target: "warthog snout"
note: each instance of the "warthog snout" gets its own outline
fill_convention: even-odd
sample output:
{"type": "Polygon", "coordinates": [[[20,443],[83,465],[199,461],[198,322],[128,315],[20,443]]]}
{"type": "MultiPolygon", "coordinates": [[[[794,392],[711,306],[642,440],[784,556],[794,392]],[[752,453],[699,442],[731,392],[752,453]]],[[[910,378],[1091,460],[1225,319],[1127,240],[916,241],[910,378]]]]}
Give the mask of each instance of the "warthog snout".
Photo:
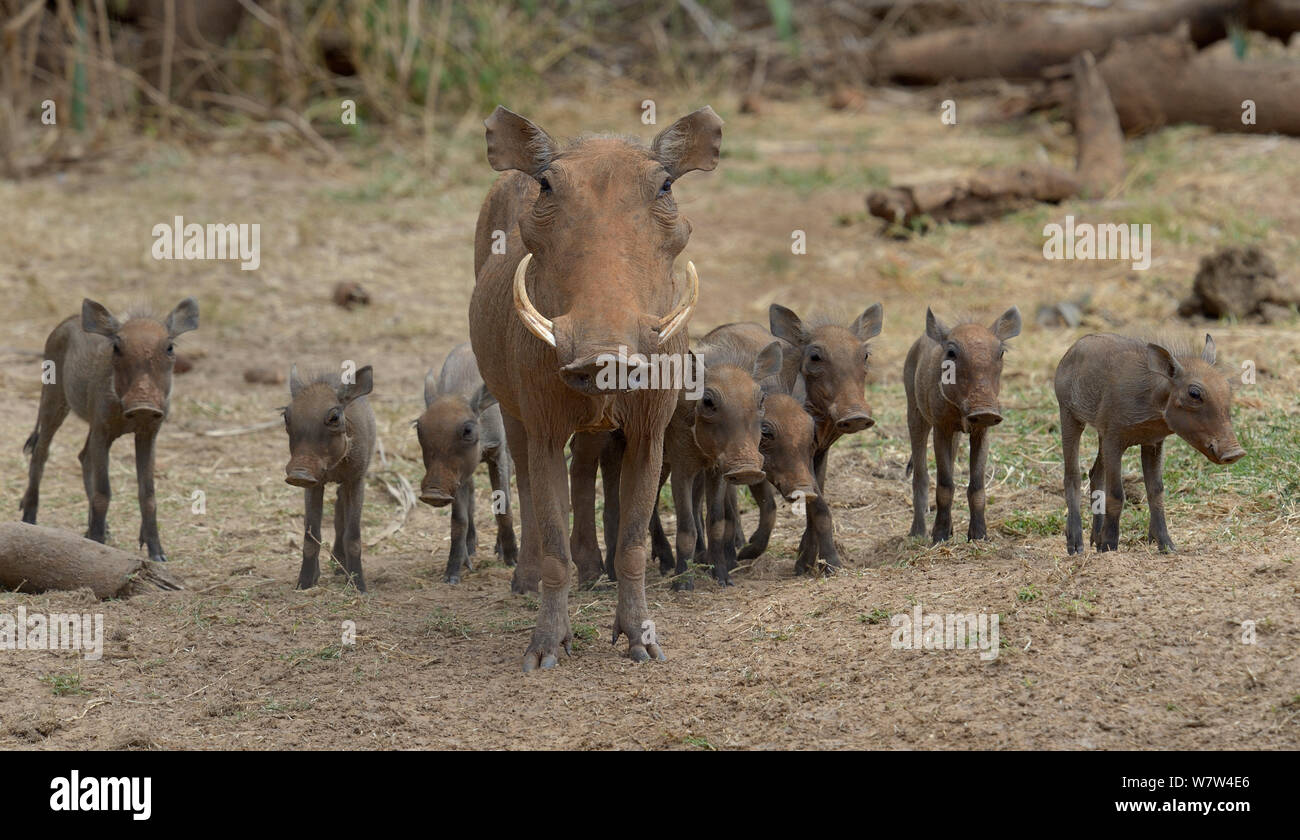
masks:
{"type": "Polygon", "coordinates": [[[124,409],[123,414],[127,419],[139,418],[160,418],[164,416],[164,411],[160,408],[154,405],[147,403],[138,403],[124,409]]]}
{"type": "Polygon", "coordinates": [[[453,496],[448,494],[443,490],[429,488],[431,489],[422,489],[419,499],[421,502],[434,507],[442,507],[448,505],[453,501],[453,496]]]}
{"type": "Polygon", "coordinates": [[[560,377],[570,388],[581,393],[594,396],[611,389],[617,385],[617,377],[610,377],[610,382],[606,383],[599,375],[616,355],[607,351],[600,353],[588,355],[560,368],[560,377]]]}
{"type": "Polygon", "coordinates": [[[766,475],[763,470],[753,466],[744,466],[725,473],[724,478],[731,484],[748,486],[756,484],[765,480],[766,475]]]}
{"type": "Polygon", "coordinates": [[[314,487],[319,483],[319,479],[309,471],[303,468],[293,468],[286,471],[286,483],[297,487],[306,488],[314,487]]]}
{"type": "Polygon", "coordinates": [[[858,432],[871,427],[875,423],[874,419],[867,414],[862,412],[855,412],[836,420],[836,430],[844,434],[849,434],[858,432]]]}
{"type": "Polygon", "coordinates": [[[1001,423],[1003,419],[1001,415],[998,411],[991,409],[980,409],[967,414],[965,419],[971,428],[986,427],[990,427],[1001,423]]]}
{"type": "Polygon", "coordinates": [[[1208,453],[1216,464],[1231,464],[1245,456],[1246,452],[1237,442],[1233,441],[1226,445],[1221,445],[1214,441],[1210,441],[1207,445],[1208,453]]]}

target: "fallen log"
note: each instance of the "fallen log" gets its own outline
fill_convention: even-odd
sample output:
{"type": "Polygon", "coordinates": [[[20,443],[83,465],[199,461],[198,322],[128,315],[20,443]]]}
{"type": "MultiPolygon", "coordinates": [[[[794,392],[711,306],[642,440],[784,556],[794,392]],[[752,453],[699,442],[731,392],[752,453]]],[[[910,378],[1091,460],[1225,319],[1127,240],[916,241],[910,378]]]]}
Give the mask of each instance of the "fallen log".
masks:
{"type": "Polygon", "coordinates": [[[0,588],[31,593],[89,588],[98,599],[121,598],[150,591],[183,589],[182,585],[163,571],[160,565],[115,548],[86,539],[64,530],[23,523],[0,523],[0,588]]]}
{"type": "Polygon", "coordinates": [[[1102,57],[1118,40],[1146,34],[1167,32],[1185,21],[1194,44],[1201,48],[1227,37],[1227,20],[1232,19],[1284,41],[1300,28],[1300,3],[1295,0],[1180,0],[1150,10],[1084,15],[1064,20],[1046,15],[1035,15],[1014,23],[957,27],[886,42],[869,57],[876,80],[916,84],[933,84],[948,80],[964,80],[985,78],[1036,79],[1049,66],[1063,64],[1085,50],[1102,57]]]}
{"type": "Polygon", "coordinates": [[[1300,70],[1294,63],[1245,60],[1196,52],[1185,28],[1180,26],[1174,32],[1125,40],[1115,45],[1098,67],[1108,87],[1122,128],[1128,134],[1140,134],[1168,125],[1184,123],[1202,124],[1223,132],[1272,133],[1300,136],[1300,70]],[[1254,105],[1247,115],[1247,101],[1254,105]],[[1243,120],[1245,114],[1254,121],[1243,120]]]}
{"type": "Polygon", "coordinates": [[[1041,202],[1056,203],[1078,195],[1094,197],[1106,194],[1123,180],[1123,138],[1111,99],[1092,54],[1084,52],[1072,61],[1075,123],[1078,147],[1075,173],[1045,165],[985,168],[963,178],[875,190],[866,196],[869,213],[892,224],[911,226],[919,219],[939,222],[980,223],[1041,202]]]}

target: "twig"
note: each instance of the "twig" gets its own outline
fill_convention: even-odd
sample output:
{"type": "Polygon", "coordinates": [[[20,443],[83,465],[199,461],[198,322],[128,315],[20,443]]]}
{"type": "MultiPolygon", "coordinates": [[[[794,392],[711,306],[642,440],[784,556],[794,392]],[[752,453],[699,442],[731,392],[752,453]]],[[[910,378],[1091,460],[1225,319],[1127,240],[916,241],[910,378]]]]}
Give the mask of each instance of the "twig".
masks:
{"type": "Polygon", "coordinates": [[[219,437],[241,435],[275,427],[282,422],[278,419],[274,419],[246,426],[227,429],[207,430],[199,433],[204,436],[219,437]]]}

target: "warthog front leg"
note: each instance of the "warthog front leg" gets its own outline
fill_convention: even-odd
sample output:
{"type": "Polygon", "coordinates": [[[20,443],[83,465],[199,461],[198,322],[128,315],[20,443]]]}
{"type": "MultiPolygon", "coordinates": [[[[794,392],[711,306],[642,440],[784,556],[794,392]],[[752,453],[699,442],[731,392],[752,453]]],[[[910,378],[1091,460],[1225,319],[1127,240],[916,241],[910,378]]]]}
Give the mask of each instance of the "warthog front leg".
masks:
{"type": "Polygon", "coordinates": [[[1100,443],[1106,489],[1105,514],[1098,551],[1118,550],[1120,519],[1124,502],[1124,495],[1121,466],[1122,462],[1123,446],[1113,436],[1101,439],[1100,443]]]}
{"type": "Polygon", "coordinates": [[[970,516],[968,531],[968,540],[987,540],[986,513],[986,495],[985,486],[989,446],[988,427],[978,426],[972,429],[970,437],[970,474],[967,493],[970,516]]]}
{"type": "Polygon", "coordinates": [[[936,515],[932,535],[932,545],[948,540],[951,535],[951,524],[952,506],[955,487],[954,480],[955,433],[946,431],[936,425],[933,435],[936,469],[936,515]]]}
{"type": "Polygon", "coordinates": [[[451,508],[450,543],[449,553],[443,580],[453,585],[460,582],[462,564],[469,565],[468,539],[468,525],[472,520],[472,507],[473,485],[472,480],[466,480],[456,489],[451,508]]]}
{"type": "MultiPolygon", "coordinates": [[[[578,570],[578,586],[588,587],[596,583],[604,573],[604,564],[597,538],[595,519],[596,488],[596,475],[602,451],[611,436],[607,433],[578,433],[573,436],[570,445],[572,455],[569,476],[573,509],[573,525],[570,540],[570,551],[578,570]]],[[[606,510],[610,499],[606,495],[606,510]]]]}
{"type": "MultiPolygon", "coordinates": [[[[364,475],[341,485],[339,502],[345,505],[344,551],[346,559],[346,567],[349,578],[358,591],[363,592],[367,591],[362,568],[361,520],[365,488],[364,475]]],[[[319,516],[317,528],[319,532],[319,516]]]]}
{"type": "MultiPolygon", "coordinates": [[[[627,635],[629,642],[628,655],[635,661],[662,660],[666,658],[659,644],[655,624],[650,618],[645,597],[646,537],[650,514],[658,488],[663,448],[662,419],[658,425],[649,422],[650,428],[632,429],[627,432],[627,445],[621,471],[620,494],[620,522],[616,568],[618,576],[618,600],[612,642],[616,644],[621,634],[627,635]]],[[[679,529],[682,521],[679,508],[679,529]]]]}
{"type": "Polygon", "coordinates": [[[708,536],[706,552],[706,558],[713,567],[715,579],[721,587],[733,584],[730,576],[726,549],[735,547],[725,545],[732,535],[728,527],[727,506],[727,483],[718,475],[707,475],[706,482],[707,517],[708,536]]]}
{"type": "Polygon", "coordinates": [[[145,546],[151,560],[157,562],[165,562],[166,558],[161,547],[156,512],[156,498],[154,480],[154,454],[157,429],[138,432],[135,438],[135,454],[138,496],[141,514],[141,524],[139,536],[139,545],[145,546]]]}
{"type": "Polygon", "coordinates": [[[1164,491],[1162,474],[1163,466],[1163,440],[1152,445],[1141,446],[1141,459],[1149,511],[1148,540],[1157,544],[1162,551],[1172,552],[1176,550],[1168,533],[1165,516],[1164,491]]]}
{"type": "Polygon", "coordinates": [[[111,498],[111,490],[109,476],[109,448],[112,443],[92,427],[81,456],[84,483],[89,503],[87,538],[102,543],[106,542],[108,536],[106,517],[111,498]]]}
{"type": "Polygon", "coordinates": [[[1090,543],[1094,548],[1100,546],[1104,516],[1098,509],[1098,492],[1104,490],[1104,469],[1102,453],[1099,445],[1099,449],[1093,464],[1088,473],[1089,481],[1089,493],[1088,497],[1090,508],[1092,512],[1091,522],[1090,543]]]}
{"type": "Polygon", "coordinates": [[[626,448],[625,439],[621,431],[606,435],[608,442],[600,452],[600,467],[604,497],[602,523],[606,546],[604,567],[609,580],[613,581],[617,579],[615,564],[619,529],[619,502],[622,461],[626,448]]]}
{"type": "Polygon", "coordinates": [[[515,418],[503,412],[503,424],[506,432],[508,445],[516,467],[521,526],[521,547],[518,562],[512,575],[511,592],[517,594],[537,591],[541,576],[541,546],[534,511],[529,459],[529,442],[523,425],[515,418]]]}
{"type": "Polygon", "coordinates": [[[518,552],[511,511],[510,490],[511,459],[508,452],[502,450],[489,465],[489,476],[493,494],[492,498],[493,510],[498,529],[497,540],[498,554],[507,566],[516,566],[518,552]]]}
{"type": "Polygon", "coordinates": [[[929,484],[928,461],[928,439],[931,428],[918,409],[909,404],[908,415],[908,423],[911,448],[913,515],[909,536],[917,538],[924,537],[926,532],[926,519],[928,512],[928,494],[929,484]]]}
{"type": "Polygon", "coordinates": [[[671,486],[677,524],[676,536],[677,552],[674,572],[676,576],[673,585],[674,590],[693,590],[693,574],[688,565],[694,557],[695,546],[697,542],[694,489],[693,477],[686,475],[683,469],[674,469],[671,474],[671,486]]]}
{"type": "Polygon", "coordinates": [[[567,653],[572,653],[572,635],[567,607],[570,584],[568,535],[569,491],[563,448],[564,440],[533,438],[528,442],[528,472],[540,551],[540,605],[537,624],[524,657],[523,671],[556,667],[561,648],[567,653]]]}
{"type": "Polygon", "coordinates": [[[319,557],[324,491],[324,485],[319,483],[304,490],[305,505],[304,524],[303,560],[296,589],[307,589],[315,586],[319,578],[319,557]]]}
{"type": "Polygon", "coordinates": [[[746,560],[758,558],[766,551],[776,522],[777,506],[774,487],[768,482],[764,481],[759,484],[750,486],[750,490],[759,506],[759,524],[747,543],[743,546],[738,555],[739,560],[746,560]]]}
{"type": "Polygon", "coordinates": [[[1064,467],[1064,490],[1067,507],[1066,538],[1068,554],[1072,555],[1083,552],[1082,523],[1080,512],[1080,489],[1081,480],[1079,460],[1079,447],[1084,425],[1077,421],[1062,408],[1060,418],[1064,467]]]}

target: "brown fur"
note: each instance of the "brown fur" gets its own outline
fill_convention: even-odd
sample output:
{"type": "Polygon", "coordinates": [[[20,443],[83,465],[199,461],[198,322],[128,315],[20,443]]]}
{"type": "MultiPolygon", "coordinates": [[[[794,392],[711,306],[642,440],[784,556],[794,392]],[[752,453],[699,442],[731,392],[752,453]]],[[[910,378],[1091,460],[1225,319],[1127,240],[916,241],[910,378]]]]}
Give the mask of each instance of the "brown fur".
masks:
{"type": "Polygon", "coordinates": [[[1165,522],[1162,472],[1164,439],[1175,433],[1216,464],[1232,463],[1246,454],[1235,435],[1230,416],[1231,389],[1225,376],[1215,368],[1217,350],[1209,334],[1199,353],[1187,345],[1109,334],[1084,336],[1068,350],[1057,367],[1054,381],[1060,412],[1065,472],[1064,484],[1067,503],[1067,551],[1072,554],[1083,552],[1080,509],[1079,441],[1087,424],[1098,430],[1099,452],[1090,472],[1090,498],[1095,501],[1104,486],[1104,514],[1094,512],[1090,541],[1101,551],[1118,549],[1119,521],[1124,499],[1121,466],[1123,452],[1131,446],[1140,446],[1150,515],[1148,538],[1164,551],[1175,550],[1165,522]]]}
{"type": "Polygon", "coordinates": [[[106,514],[110,499],[108,451],[114,440],[126,433],[134,433],[139,504],[142,518],[139,540],[153,561],[166,561],[158,533],[154,481],[154,445],[157,434],[168,413],[175,356],[173,338],[198,326],[198,307],[193,298],[186,298],[163,321],[144,315],[130,315],[122,323],[96,302],[84,299],[81,317],[68,318],[52,331],[45,344],[45,359],[54,362],[55,381],[43,386],[36,427],[23,448],[31,454],[28,486],[21,502],[24,522],[35,523],[39,504],[39,487],[52,438],[71,410],[89,423],[89,434],[79,457],[90,507],[87,537],[103,544],[107,536],[106,514]]]}
{"type": "Polygon", "coordinates": [[[911,346],[904,365],[903,377],[907,397],[913,485],[913,520],[909,536],[924,537],[929,481],[927,466],[927,437],[933,429],[936,469],[936,514],[931,540],[936,543],[950,538],[956,435],[960,432],[970,435],[970,475],[967,493],[970,509],[969,540],[988,538],[985,517],[986,498],[984,488],[988,451],[988,429],[1001,422],[1000,381],[1006,342],[1020,333],[1022,324],[1018,309],[1012,306],[989,327],[970,321],[948,328],[927,309],[926,332],[911,346]]]}
{"type": "Polygon", "coordinates": [[[629,656],[638,661],[664,658],[649,618],[644,595],[645,535],[662,459],[663,431],[675,408],[677,394],[672,389],[601,392],[593,387],[593,366],[598,356],[625,347],[630,352],[685,353],[687,340],[682,330],[661,346],[654,328],[678,301],[671,268],[692,230],[672,198],[671,181],[693,170],[716,167],[722,122],[706,107],[667,128],[649,149],[616,139],[590,139],[561,149],[544,131],[518,115],[499,107],[486,122],[489,163],[504,174],[490,190],[479,215],[475,245],[476,284],[470,306],[471,339],[484,382],[500,403],[510,448],[517,465],[523,543],[512,586],[517,592],[539,587],[542,602],[537,625],[523,660],[525,670],[556,665],[560,650],[572,647],[567,601],[570,583],[568,532],[569,492],[562,447],[576,429],[622,428],[628,442],[620,486],[620,535],[616,560],[619,592],[613,635],[629,637],[629,656]],[[554,322],[555,348],[528,332],[514,306],[514,268],[527,253],[532,254],[525,286],[535,309],[554,322]],[[507,232],[506,254],[492,254],[493,232],[507,232]]]}
{"type": "Polygon", "coordinates": [[[833,537],[833,522],[826,498],[828,453],[831,447],[841,436],[864,430],[875,423],[865,396],[865,384],[870,354],[869,340],[880,333],[883,325],[883,310],[880,304],[870,306],[848,328],[823,319],[806,325],[791,309],[773,303],[769,312],[771,333],[789,344],[793,350],[785,354],[786,366],[781,378],[793,382],[793,396],[803,399],[805,408],[814,419],[816,431],[814,470],[820,494],[806,505],[807,524],[801,540],[795,571],[811,573],[820,568],[829,571],[841,566],[833,537]],[[819,559],[826,563],[819,567],[819,559]]]}
{"type": "Polygon", "coordinates": [[[289,376],[291,403],[283,410],[291,457],[285,468],[287,483],[304,488],[305,506],[305,528],[302,565],[297,588],[307,590],[318,583],[324,489],[331,482],[339,485],[335,506],[333,557],[360,592],[366,590],[361,561],[361,522],[365,477],[376,439],[374,414],[366,398],[373,388],[372,367],[366,366],[356,370],[354,383],[342,384],[339,374],[322,374],[303,381],[294,367],[289,376]]]}
{"type": "Polygon", "coordinates": [[[426,377],[424,397],[426,408],[415,424],[425,467],[420,490],[420,501],[435,507],[451,504],[450,547],[444,582],[459,583],[462,563],[472,571],[469,558],[477,552],[474,521],[474,473],[479,463],[487,463],[492,490],[504,494],[499,507],[493,502],[498,531],[495,551],[509,567],[516,565],[517,551],[509,500],[510,475],[512,468],[499,406],[483,384],[472,349],[467,342],[451,350],[436,380],[431,370],[426,377]]]}

